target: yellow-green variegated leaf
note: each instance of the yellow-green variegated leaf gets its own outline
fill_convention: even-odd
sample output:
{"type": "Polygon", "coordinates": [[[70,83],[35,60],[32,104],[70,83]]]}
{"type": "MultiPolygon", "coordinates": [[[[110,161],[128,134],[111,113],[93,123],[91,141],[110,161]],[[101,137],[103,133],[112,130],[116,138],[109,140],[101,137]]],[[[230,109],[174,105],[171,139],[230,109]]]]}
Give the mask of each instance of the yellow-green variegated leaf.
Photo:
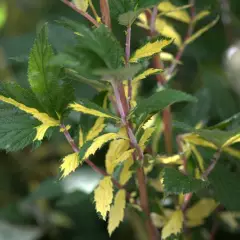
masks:
{"type": "Polygon", "coordinates": [[[213,199],[205,198],[206,199],[202,199],[190,208],[187,210],[186,214],[188,221],[187,221],[189,226],[198,226],[197,224],[202,225],[200,224],[204,223],[204,219],[208,217],[214,211],[218,205],[213,199]]]}
{"type": "Polygon", "coordinates": [[[43,123],[43,124],[39,126],[36,128],[37,132],[36,136],[34,140],[42,140],[48,128],[61,125],[60,124],[60,121],[53,118],[44,113],[39,112],[37,109],[28,107],[25,105],[16,101],[13,99],[0,95],[0,101],[10,104],[27,113],[31,115],[36,119],[43,123]]]}
{"type": "Polygon", "coordinates": [[[139,145],[142,150],[144,150],[144,149],[146,145],[146,144],[151,137],[153,133],[155,130],[155,128],[148,128],[146,129],[145,129],[143,134],[141,138],[140,137],[139,145]]]}
{"type": "Polygon", "coordinates": [[[62,172],[62,177],[66,177],[68,175],[72,172],[74,172],[79,165],[80,164],[79,160],[78,153],[74,153],[70,154],[63,158],[63,161],[60,167],[60,168],[62,172]]]}
{"type": "Polygon", "coordinates": [[[100,213],[103,219],[106,220],[107,213],[110,211],[110,206],[112,202],[113,198],[113,184],[110,176],[105,176],[100,182],[97,188],[95,189],[94,194],[94,199],[96,206],[96,211],[100,213]]]}
{"type": "Polygon", "coordinates": [[[117,133],[108,133],[106,134],[105,134],[94,139],[93,143],[91,145],[87,150],[84,156],[84,160],[85,159],[89,158],[90,155],[94,155],[97,150],[101,148],[104,144],[112,140],[114,140],[122,137],[117,133]]]}
{"type": "Polygon", "coordinates": [[[74,4],[76,5],[78,9],[83,10],[81,11],[86,12],[88,8],[89,4],[89,0],[73,0],[74,4]]]}
{"type": "Polygon", "coordinates": [[[124,162],[123,168],[120,174],[119,181],[121,185],[125,185],[130,179],[132,177],[133,171],[132,172],[131,168],[134,162],[132,157],[129,158],[129,159],[124,162]]]}
{"type": "Polygon", "coordinates": [[[161,18],[157,18],[155,23],[156,31],[161,35],[165,37],[171,38],[172,39],[174,44],[178,47],[180,47],[182,44],[182,39],[180,35],[173,26],[166,21],[161,18]]]}
{"type": "Polygon", "coordinates": [[[169,156],[157,156],[156,160],[160,163],[163,164],[178,164],[176,165],[182,164],[183,160],[182,162],[182,158],[180,154],[175,154],[177,155],[169,156]]]}
{"type": "Polygon", "coordinates": [[[142,73],[135,77],[132,81],[133,84],[141,80],[142,80],[151,75],[161,72],[163,70],[159,69],[150,68],[146,70],[142,73]]]}
{"type": "Polygon", "coordinates": [[[115,168],[117,163],[116,160],[117,159],[121,156],[122,152],[126,152],[129,148],[129,141],[124,139],[117,139],[119,140],[114,140],[109,144],[109,148],[107,153],[106,156],[105,163],[106,169],[108,174],[112,174],[115,168]]]}
{"type": "Polygon", "coordinates": [[[183,214],[181,210],[176,210],[171,216],[169,220],[163,228],[162,231],[162,238],[163,240],[171,236],[171,235],[175,235],[179,234],[182,230],[184,217],[183,218],[183,214]]]}
{"type": "Polygon", "coordinates": [[[116,159],[114,165],[115,163],[115,166],[131,158],[132,155],[135,150],[133,149],[129,149],[131,150],[128,150],[124,152],[122,152],[122,154],[116,159]]]}
{"type": "Polygon", "coordinates": [[[86,138],[86,141],[89,141],[95,138],[102,132],[105,127],[104,120],[104,118],[98,118],[93,126],[89,131],[86,138]]]}
{"type": "Polygon", "coordinates": [[[191,43],[201,36],[211,28],[216,25],[219,19],[219,15],[218,17],[207,25],[196,32],[184,43],[189,44],[191,43]]]}
{"type": "Polygon", "coordinates": [[[111,236],[114,231],[119,225],[123,220],[124,216],[124,212],[126,204],[126,193],[124,189],[122,189],[118,191],[115,197],[114,203],[110,210],[108,224],[108,232],[110,236],[111,236]]]}
{"type": "Polygon", "coordinates": [[[142,48],[138,49],[130,60],[130,62],[136,62],[140,59],[147,57],[149,57],[157,53],[161,52],[161,50],[172,42],[171,40],[158,40],[152,43],[150,42],[143,46],[142,48]]]}
{"type": "Polygon", "coordinates": [[[210,15],[210,11],[206,10],[199,12],[195,17],[193,21],[193,23],[196,23],[209,15],[210,15]]]}
{"type": "Polygon", "coordinates": [[[167,1],[163,1],[158,5],[158,9],[162,12],[163,12],[165,16],[181,21],[185,23],[189,23],[191,19],[187,11],[186,10],[182,10],[182,7],[179,7],[172,4],[171,2],[167,1]]]}

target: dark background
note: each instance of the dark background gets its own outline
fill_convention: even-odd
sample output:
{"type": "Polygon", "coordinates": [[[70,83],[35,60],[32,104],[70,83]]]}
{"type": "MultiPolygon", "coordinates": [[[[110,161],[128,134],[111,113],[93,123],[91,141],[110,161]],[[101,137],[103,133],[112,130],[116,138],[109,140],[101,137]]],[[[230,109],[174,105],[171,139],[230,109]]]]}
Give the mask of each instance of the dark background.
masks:
{"type": "MultiPolygon", "coordinates": [[[[91,192],[96,185],[100,176],[96,174],[88,167],[84,166],[68,178],[62,181],[57,177],[61,158],[72,151],[62,137],[58,136],[50,142],[44,142],[42,146],[35,151],[30,147],[20,152],[6,154],[5,152],[0,152],[0,240],[33,240],[37,239],[52,240],[70,239],[74,240],[109,239],[106,229],[106,224],[99,219],[95,211],[91,192]]],[[[199,104],[191,105],[176,113],[176,117],[182,121],[194,125],[201,120],[210,125],[225,119],[240,111],[240,25],[240,0],[228,0],[231,4],[231,13],[232,23],[224,29],[221,21],[212,29],[186,49],[182,59],[183,64],[179,68],[179,72],[172,83],[174,87],[199,96],[199,104]],[[238,52],[238,58],[230,59],[225,57],[226,51],[230,48],[238,52]]],[[[72,44],[71,35],[53,22],[62,16],[85,22],[85,20],[58,0],[5,0],[8,7],[6,24],[0,32],[0,80],[7,79],[14,79],[24,86],[27,86],[27,66],[26,61],[37,31],[45,22],[49,22],[49,29],[50,40],[57,52],[72,44]]],[[[138,217],[133,212],[127,211],[126,220],[114,234],[112,239],[145,239],[141,224],[138,217]]],[[[218,0],[197,0],[197,11],[208,9],[213,13],[197,27],[199,28],[221,13],[218,0]]],[[[77,96],[90,98],[97,94],[93,89],[83,84],[75,83],[77,96]]],[[[240,234],[230,233],[227,228],[219,228],[215,239],[240,239],[240,234]]],[[[133,50],[141,43],[139,39],[144,36],[144,32],[135,26],[133,32],[133,50]]],[[[154,80],[145,81],[141,93],[143,95],[148,95],[155,84],[154,80]]],[[[104,148],[93,160],[99,165],[103,165],[104,148]]],[[[183,37],[186,31],[186,25],[173,22],[183,37]]],[[[124,38],[123,28],[115,28],[115,33],[122,41],[124,38]]],[[[196,234],[193,239],[206,239],[200,230],[195,229],[196,234]]],[[[187,4],[187,1],[172,1],[177,4],[187,4]]]]}

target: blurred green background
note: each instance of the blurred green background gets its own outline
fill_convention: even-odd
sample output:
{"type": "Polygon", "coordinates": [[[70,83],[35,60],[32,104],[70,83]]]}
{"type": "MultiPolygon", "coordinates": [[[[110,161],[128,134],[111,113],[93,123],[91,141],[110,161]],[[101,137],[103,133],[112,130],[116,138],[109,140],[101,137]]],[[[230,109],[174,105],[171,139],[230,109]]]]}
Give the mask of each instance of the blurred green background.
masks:
{"type": "MultiPolygon", "coordinates": [[[[49,142],[45,141],[42,146],[35,151],[30,147],[20,152],[12,153],[0,152],[0,240],[54,240],[69,239],[74,240],[109,239],[106,229],[106,224],[100,220],[95,211],[93,201],[92,192],[100,177],[85,165],[66,179],[59,181],[59,165],[62,157],[71,152],[69,147],[64,138],[59,135],[49,142]]],[[[198,96],[199,100],[198,104],[188,106],[175,114],[178,119],[192,125],[196,124],[201,120],[210,125],[225,119],[240,111],[240,21],[240,0],[228,0],[231,4],[231,24],[225,28],[220,20],[216,26],[186,49],[182,59],[184,65],[180,66],[177,74],[172,83],[173,87],[189,92],[198,96]]],[[[0,0],[0,23],[5,9],[6,19],[3,27],[0,31],[0,81],[8,79],[17,81],[25,87],[27,83],[27,61],[29,52],[33,44],[36,33],[43,23],[48,21],[50,40],[57,52],[73,44],[72,35],[53,22],[63,16],[89,24],[80,16],[67,7],[59,0],[0,0]]],[[[141,222],[134,212],[127,211],[126,220],[113,235],[112,239],[145,239],[141,222]]],[[[211,11],[212,15],[201,23],[203,25],[222,12],[218,0],[197,0],[197,11],[207,9],[211,11]]],[[[77,97],[83,97],[92,98],[96,93],[92,88],[79,83],[75,83],[77,97]]],[[[230,233],[227,229],[219,228],[215,239],[240,239],[240,233],[230,233]]],[[[141,43],[139,39],[144,36],[144,32],[137,27],[133,27],[133,50],[141,43]]],[[[142,95],[147,95],[155,85],[154,79],[144,83],[142,90],[142,95]]],[[[105,148],[96,155],[93,160],[98,166],[103,166],[105,148]]],[[[173,22],[183,37],[187,27],[182,24],[173,22]]],[[[123,28],[116,28],[115,33],[122,41],[124,37],[123,28]]],[[[207,239],[199,231],[194,239],[207,239]]],[[[178,4],[188,4],[186,1],[171,1],[178,4]]],[[[71,114],[71,120],[75,122],[75,116],[71,114]]],[[[99,1],[95,1],[97,6],[99,1]]]]}

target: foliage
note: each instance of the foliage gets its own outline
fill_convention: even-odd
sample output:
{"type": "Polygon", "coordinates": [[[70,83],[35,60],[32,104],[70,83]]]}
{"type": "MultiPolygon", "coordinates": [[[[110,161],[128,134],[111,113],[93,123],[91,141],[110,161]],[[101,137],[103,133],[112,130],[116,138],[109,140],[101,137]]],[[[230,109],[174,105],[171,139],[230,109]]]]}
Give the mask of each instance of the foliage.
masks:
{"type": "MultiPolygon", "coordinates": [[[[212,21],[208,21],[208,17],[213,14],[206,10],[196,12],[195,5],[176,5],[171,1],[147,0],[118,0],[100,1],[101,18],[96,4],[90,0],[77,0],[70,2],[66,0],[65,3],[90,21],[91,27],[78,21],[66,18],[59,18],[55,24],[65,34],[70,34],[73,41],[70,45],[61,40],[67,46],[61,49],[50,43],[51,25],[45,24],[40,28],[29,54],[27,81],[24,86],[8,79],[1,82],[0,97],[0,149],[13,153],[31,145],[34,153],[45,146],[47,138],[60,151],[61,161],[58,173],[54,173],[55,179],[44,182],[20,204],[31,209],[33,201],[45,210],[52,207],[41,199],[54,200],[63,197],[55,205],[60,208],[79,204],[84,205],[89,199],[87,194],[92,193],[96,211],[100,219],[107,222],[109,236],[129,218],[135,216],[135,221],[146,224],[144,231],[148,239],[155,240],[161,235],[161,239],[187,238],[189,233],[194,233],[196,227],[203,231],[209,228],[207,219],[229,225],[231,229],[237,230],[240,207],[239,178],[239,166],[240,152],[238,148],[240,141],[239,114],[227,119],[218,119],[220,123],[210,122],[214,117],[209,109],[199,112],[199,108],[207,108],[205,101],[204,91],[194,94],[191,88],[184,92],[177,88],[176,80],[178,65],[185,65],[181,58],[185,49],[217,24],[219,17],[212,21]],[[87,181],[82,181],[81,191],[64,193],[64,187],[67,183],[72,187],[74,180],[67,182],[86,166],[90,166],[96,173],[96,180],[94,185],[89,191],[87,181]],[[130,33],[135,29],[149,32],[146,36],[136,40],[138,45],[133,51],[132,43],[136,36],[130,33]],[[79,86],[93,88],[94,98],[87,94],[83,98],[79,92],[79,86]],[[177,27],[182,25],[189,25],[185,39],[177,27]],[[70,147],[66,152],[59,142],[63,137],[70,147]],[[105,170],[93,161],[104,158],[105,170]],[[155,77],[157,82],[152,81],[154,87],[145,91],[144,84],[149,84],[155,77]],[[111,29],[110,19],[116,21],[111,29]],[[203,19],[205,24],[196,30],[203,19]],[[190,113],[197,112],[193,118],[190,113]],[[116,28],[121,34],[115,32],[116,28]]],[[[60,227],[72,228],[72,220],[57,210],[48,215],[39,217],[38,208],[35,209],[37,222],[47,218],[47,222],[60,227]]],[[[5,20],[1,20],[3,5],[0,5],[0,28],[5,20]]]]}

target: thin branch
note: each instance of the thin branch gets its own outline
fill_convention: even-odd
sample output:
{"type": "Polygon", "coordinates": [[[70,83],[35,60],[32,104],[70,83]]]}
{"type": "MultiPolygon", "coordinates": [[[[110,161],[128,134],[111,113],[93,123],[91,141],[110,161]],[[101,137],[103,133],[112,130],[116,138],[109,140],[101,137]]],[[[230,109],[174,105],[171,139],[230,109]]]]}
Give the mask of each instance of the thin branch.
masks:
{"type": "MultiPolygon", "coordinates": [[[[96,172],[104,176],[111,176],[112,181],[117,188],[120,189],[124,189],[124,186],[122,185],[114,178],[106,172],[95,165],[91,160],[87,159],[84,161],[96,172]]],[[[63,131],[63,133],[66,139],[70,145],[72,149],[75,153],[79,153],[80,151],[80,150],[71,136],[69,132],[64,124],[60,124],[62,125],[60,126],[63,131]]],[[[126,190],[127,197],[130,201],[131,196],[126,190]]]]}
{"type": "Polygon", "coordinates": [[[89,5],[93,14],[94,14],[95,18],[97,21],[101,19],[100,18],[92,2],[92,0],[89,0],[89,5]]]}
{"type": "Polygon", "coordinates": [[[67,0],[61,0],[62,2],[71,8],[75,11],[82,15],[84,17],[94,25],[97,27],[99,26],[99,23],[90,15],[88,13],[81,10],[76,7],[76,5],[75,5],[71,2],[70,2],[67,0]]]}
{"type": "Polygon", "coordinates": [[[190,20],[189,25],[186,36],[185,37],[184,41],[182,45],[179,49],[174,60],[169,68],[168,72],[168,76],[172,76],[172,75],[174,72],[178,62],[179,62],[182,56],[187,45],[185,44],[192,35],[194,30],[194,20],[196,15],[195,4],[195,0],[189,0],[190,10],[191,14],[190,15],[190,20]]]}
{"type": "Polygon", "coordinates": [[[102,16],[102,20],[105,25],[107,25],[111,30],[111,21],[110,12],[108,0],[100,0],[100,7],[102,16]]]}

